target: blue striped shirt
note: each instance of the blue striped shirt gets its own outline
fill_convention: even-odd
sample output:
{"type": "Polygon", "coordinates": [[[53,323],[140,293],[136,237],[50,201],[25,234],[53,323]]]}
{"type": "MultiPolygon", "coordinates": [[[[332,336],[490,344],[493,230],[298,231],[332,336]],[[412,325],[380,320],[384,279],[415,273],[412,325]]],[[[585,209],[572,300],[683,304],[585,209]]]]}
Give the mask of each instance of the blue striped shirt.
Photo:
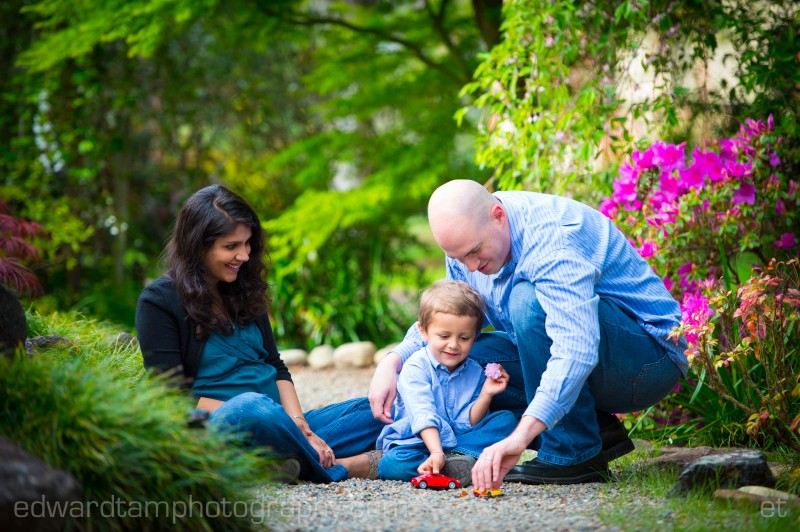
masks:
{"type": "MultiPolygon", "coordinates": [[[[446,257],[447,278],[465,281],[478,290],[488,305],[487,319],[497,331],[505,331],[516,345],[517,341],[508,311],[511,290],[520,280],[535,283],[537,298],[547,316],[545,329],[552,342],[550,358],[534,398],[523,415],[533,416],[552,428],[574,405],[581,387],[598,362],[599,330],[598,307],[599,297],[608,298],[637,319],[640,326],[662,346],[684,375],[688,368],[683,340],[677,343],[667,338],[670,332],[680,322],[680,308],[657,275],[609,219],[598,211],[571,199],[537,193],[512,191],[493,194],[502,204],[508,217],[511,239],[512,259],[493,275],[469,271],[466,266],[454,259],[446,257]]],[[[404,362],[423,342],[415,324],[409,330],[403,341],[395,350],[404,362]]]]}
{"type": "Polygon", "coordinates": [[[439,431],[441,444],[445,450],[457,447],[457,436],[471,428],[470,411],[480,394],[485,378],[483,370],[477,362],[468,358],[452,372],[435,358],[427,348],[423,348],[408,358],[402,369],[398,381],[398,394],[395,405],[394,423],[383,428],[375,446],[387,452],[396,445],[419,444],[424,442],[418,435],[424,428],[435,427],[439,431]]]}

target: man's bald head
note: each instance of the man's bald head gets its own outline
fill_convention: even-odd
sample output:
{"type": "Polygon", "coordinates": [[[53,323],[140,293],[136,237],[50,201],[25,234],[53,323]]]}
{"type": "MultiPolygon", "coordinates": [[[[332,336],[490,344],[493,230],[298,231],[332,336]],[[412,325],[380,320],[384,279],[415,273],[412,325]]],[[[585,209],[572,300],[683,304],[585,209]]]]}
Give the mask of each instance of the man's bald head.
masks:
{"type": "Polygon", "coordinates": [[[428,208],[428,217],[431,228],[435,236],[458,224],[467,224],[473,226],[489,219],[492,207],[498,203],[488,190],[478,183],[470,180],[454,180],[444,184],[435,190],[429,201],[428,208]]]}
{"type": "Polygon", "coordinates": [[[496,273],[510,258],[510,236],[507,216],[501,203],[479,183],[467,180],[453,180],[439,187],[431,196],[428,206],[429,223],[436,242],[447,255],[465,264],[469,270],[487,274],[496,273]]]}

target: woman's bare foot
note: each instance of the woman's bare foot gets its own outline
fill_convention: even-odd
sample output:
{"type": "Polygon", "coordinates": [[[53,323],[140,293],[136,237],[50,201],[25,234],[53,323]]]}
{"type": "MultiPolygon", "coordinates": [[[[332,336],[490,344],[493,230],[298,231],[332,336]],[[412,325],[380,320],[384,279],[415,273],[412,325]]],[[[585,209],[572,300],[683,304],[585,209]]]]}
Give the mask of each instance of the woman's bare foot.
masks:
{"type": "Polygon", "coordinates": [[[336,463],[345,467],[348,471],[348,476],[351,478],[377,479],[377,465],[382,455],[381,451],[374,450],[347,458],[337,458],[336,463]]]}

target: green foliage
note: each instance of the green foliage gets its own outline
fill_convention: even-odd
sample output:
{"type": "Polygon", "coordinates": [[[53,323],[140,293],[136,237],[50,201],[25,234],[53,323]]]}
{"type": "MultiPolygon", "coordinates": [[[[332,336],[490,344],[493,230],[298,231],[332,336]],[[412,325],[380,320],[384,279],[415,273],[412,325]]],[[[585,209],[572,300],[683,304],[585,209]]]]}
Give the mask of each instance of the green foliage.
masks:
{"type": "MultiPolygon", "coordinates": [[[[224,501],[245,508],[247,489],[256,482],[268,480],[269,462],[264,458],[242,449],[213,431],[186,428],[186,417],[192,403],[175,389],[166,388],[164,380],[142,375],[141,361],[137,370],[132,361],[139,359],[137,343],[112,347],[100,338],[112,331],[112,326],[85,321],[74,315],[40,316],[30,316],[29,325],[35,333],[59,333],[73,340],[72,346],[61,350],[47,350],[32,358],[25,355],[0,361],[0,433],[53,466],[68,471],[84,486],[84,502],[124,501],[128,508],[145,508],[147,504],[162,503],[160,520],[154,514],[101,516],[94,512],[94,518],[79,526],[102,530],[136,529],[157,529],[164,521],[164,512],[189,507],[190,501],[224,501]]],[[[197,510],[183,516],[170,514],[181,528],[192,530],[245,530],[253,527],[248,515],[215,519],[197,510]]]]}
{"type": "MultiPolygon", "coordinates": [[[[555,1],[504,2],[504,40],[490,51],[476,71],[476,80],[464,87],[464,92],[478,94],[475,104],[485,113],[478,162],[493,170],[498,188],[527,188],[593,199],[608,189],[618,158],[648,138],[704,141],[751,116],[775,115],[777,133],[785,137],[790,161],[795,168],[800,144],[800,127],[797,120],[800,73],[796,61],[800,6],[796,1],[764,4],[763,9],[754,9],[751,1],[639,0],[589,2],[580,5],[567,0],[555,1]],[[720,67],[732,75],[719,74],[720,67]]],[[[470,116],[465,107],[456,117],[470,116]]]]}
{"type": "MultiPolygon", "coordinates": [[[[619,103],[610,77],[618,62],[615,54],[617,42],[625,33],[627,25],[607,20],[599,10],[578,9],[573,1],[537,1],[504,3],[503,40],[487,54],[475,74],[475,81],[465,86],[462,94],[479,94],[473,104],[485,112],[477,160],[483,166],[493,170],[497,187],[502,189],[525,188],[555,193],[571,192],[586,197],[594,187],[603,188],[604,175],[595,173],[592,167],[599,145],[613,124],[612,115],[619,103]]],[[[459,120],[468,115],[463,108],[456,116],[459,120]]],[[[633,13],[626,13],[625,18],[633,17],[633,13]]]]}
{"type": "Polygon", "coordinates": [[[145,280],[158,274],[156,260],[174,215],[187,195],[210,181],[223,182],[250,200],[274,235],[270,243],[274,259],[275,323],[287,342],[337,341],[357,335],[383,343],[396,337],[404,318],[391,293],[418,290],[421,277],[405,255],[419,252],[409,234],[406,217],[423,213],[428,194],[449,177],[485,178],[472,164],[471,130],[458,130],[451,117],[461,103],[456,93],[473,71],[481,33],[497,21],[465,1],[432,3],[422,10],[411,0],[373,5],[334,2],[321,12],[316,2],[186,1],[82,2],[19,0],[7,8],[19,23],[6,54],[18,62],[13,83],[0,78],[0,91],[16,110],[0,142],[19,145],[14,162],[0,156],[0,183],[21,213],[59,231],[44,245],[46,304],[132,323],[135,295],[145,280]],[[347,282],[330,278],[337,271],[347,282]]]}

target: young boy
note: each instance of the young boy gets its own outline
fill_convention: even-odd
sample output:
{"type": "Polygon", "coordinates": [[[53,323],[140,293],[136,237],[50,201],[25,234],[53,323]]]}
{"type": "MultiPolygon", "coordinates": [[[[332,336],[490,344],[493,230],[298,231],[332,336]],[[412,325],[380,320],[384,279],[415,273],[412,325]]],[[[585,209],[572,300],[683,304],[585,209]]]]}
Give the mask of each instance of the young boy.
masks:
{"type": "Polygon", "coordinates": [[[377,441],[377,447],[384,452],[378,471],[380,479],[408,481],[419,474],[440,473],[459,479],[465,488],[471,483],[471,468],[484,448],[508,436],[519,421],[509,410],[487,413],[492,397],[504,391],[508,382],[508,375],[501,367],[498,379],[487,379],[480,364],[467,358],[475,339],[482,329],[485,313],[485,305],[480,295],[466,283],[459,281],[438,281],[423,293],[420,303],[418,326],[427,345],[412,355],[404,364],[398,380],[398,395],[395,405],[394,423],[384,428],[377,441]]]}

